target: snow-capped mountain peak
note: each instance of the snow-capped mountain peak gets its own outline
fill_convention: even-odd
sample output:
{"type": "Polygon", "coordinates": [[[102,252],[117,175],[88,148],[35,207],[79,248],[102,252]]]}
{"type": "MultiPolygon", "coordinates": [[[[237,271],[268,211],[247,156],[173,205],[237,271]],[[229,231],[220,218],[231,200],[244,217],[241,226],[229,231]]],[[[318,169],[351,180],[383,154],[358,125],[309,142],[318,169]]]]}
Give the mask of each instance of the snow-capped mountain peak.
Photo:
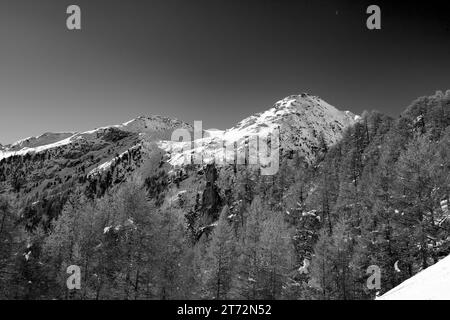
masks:
{"type": "Polygon", "coordinates": [[[187,156],[194,154],[201,154],[204,162],[208,163],[229,156],[224,154],[224,144],[237,143],[238,147],[243,147],[247,138],[254,136],[266,137],[275,130],[279,130],[280,136],[280,146],[282,150],[300,151],[307,161],[312,161],[316,150],[323,141],[327,145],[332,145],[340,139],[345,128],[355,123],[359,119],[353,113],[339,110],[318,97],[303,93],[299,95],[291,95],[275,103],[272,108],[244,119],[235,126],[227,130],[204,134],[201,140],[197,140],[193,150],[190,142],[181,142],[165,141],[161,142],[160,147],[167,151],[170,158],[169,162],[176,166],[185,164],[187,156]]]}

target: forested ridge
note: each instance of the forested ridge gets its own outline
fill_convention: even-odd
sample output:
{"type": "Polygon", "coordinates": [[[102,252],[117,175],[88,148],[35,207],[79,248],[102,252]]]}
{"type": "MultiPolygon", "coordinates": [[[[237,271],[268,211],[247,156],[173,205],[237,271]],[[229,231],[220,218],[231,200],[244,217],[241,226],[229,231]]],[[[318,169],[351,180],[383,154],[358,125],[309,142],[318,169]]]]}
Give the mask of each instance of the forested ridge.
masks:
{"type": "MultiPolygon", "coordinates": [[[[299,153],[282,151],[279,173],[273,176],[262,176],[257,169],[241,165],[217,166],[188,166],[174,173],[157,157],[150,171],[145,166],[116,181],[106,173],[93,184],[74,172],[55,206],[34,221],[27,201],[19,197],[24,172],[16,178],[20,189],[2,193],[0,200],[0,298],[5,299],[372,299],[450,254],[450,225],[448,204],[450,195],[450,91],[416,99],[397,119],[373,111],[364,113],[356,124],[346,130],[342,139],[333,146],[322,145],[316,150],[315,163],[309,164],[299,153]],[[81,290],[67,290],[68,265],[78,265],[82,271],[81,290]],[[369,289],[366,284],[368,266],[377,265],[381,271],[381,289],[369,289]]],[[[4,163],[0,176],[12,165],[4,163]]]]}

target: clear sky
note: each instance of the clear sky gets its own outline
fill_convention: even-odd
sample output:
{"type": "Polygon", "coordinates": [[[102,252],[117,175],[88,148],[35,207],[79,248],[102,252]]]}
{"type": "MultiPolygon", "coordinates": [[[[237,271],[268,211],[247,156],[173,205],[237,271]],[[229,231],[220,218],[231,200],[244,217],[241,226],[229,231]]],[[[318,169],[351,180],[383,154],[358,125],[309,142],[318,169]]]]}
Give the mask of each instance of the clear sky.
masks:
{"type": "Polygon", "coordinates": [[[317,95],[341,109],[360,113],[364,110],[376,109],[395,116],[418,96],[431,94],[438,90],[450,89],[450,8],[449,1],[396,1],[312,0],[308,1],[230,0],[119,0],[0,0],[0,143],[10,143],[18,139],[51,131],[79,131],[123,122],[141,115],[158,114],[186,121],[203,120],[205,128],[227,128],[251,114],[268,109],[276,101],[288,95],[306,92],[317,95]],[[382,11],[382,31],[369,31],[366,27],[366,9],[369,4],[378,4],[382,11]],[[77,3],[82,9],[82,31],[66,30],[66,7],[77,3]]]}

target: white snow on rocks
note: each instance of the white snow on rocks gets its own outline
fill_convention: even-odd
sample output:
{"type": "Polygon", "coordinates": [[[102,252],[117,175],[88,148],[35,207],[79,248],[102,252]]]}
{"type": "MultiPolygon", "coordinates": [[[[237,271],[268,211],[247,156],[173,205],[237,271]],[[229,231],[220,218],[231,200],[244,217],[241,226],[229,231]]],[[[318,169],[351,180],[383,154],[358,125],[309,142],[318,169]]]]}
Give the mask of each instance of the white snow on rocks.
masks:
{"type": "Polygon", "coordinates": [[[103,163],[92,170],[88,173],[88,177],[98,174],[100,174],[109,168],[114,164],[126,154],[135,149],[139,148],[142,145],[138,144],[128,149],[112,159],[108,161],[103,163]]]}
{"type": "Polygon", "coordinates": [[[312,160],[313,149],[319,145],[319,139],[323,138],[327,145],[331,145],[337,142],[341,137],[344,129],[358,121],[359,117],[348,111],[341,111],[319,98],[305,93],[300,95],[293,95],[279,101],[270,109],[261,113],[253,115],[241,121],[234,127],[225,131],[215,130],[205,130],[202,138],[193,141],[161,141],[158,146],[166,151],[169,157],[169,162],[174,166],[181,166],[186,164],[193,154],[202,156],[204,165],[214,161],[219,164],[224,161],[232,164],[235,155],[226,152],[224,146],[236,144],[238,153],[245,147],[245,141],[252,137],[267,138],[274,130],[279,129],[280,135],[280,147],[285,150],[302,150],[306,160],[312,160]]]}

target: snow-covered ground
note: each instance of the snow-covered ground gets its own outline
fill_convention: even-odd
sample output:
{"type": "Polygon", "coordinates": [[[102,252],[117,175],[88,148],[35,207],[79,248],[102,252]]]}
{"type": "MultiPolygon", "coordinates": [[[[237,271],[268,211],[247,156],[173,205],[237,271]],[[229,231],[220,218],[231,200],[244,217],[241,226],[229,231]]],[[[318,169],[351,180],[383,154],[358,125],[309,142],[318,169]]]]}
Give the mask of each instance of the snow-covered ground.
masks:
{"type": "Polygon", "coordinates": [[[376,300],[450,300],[450,255],[417,274],[386,293],[376,300]]]}

